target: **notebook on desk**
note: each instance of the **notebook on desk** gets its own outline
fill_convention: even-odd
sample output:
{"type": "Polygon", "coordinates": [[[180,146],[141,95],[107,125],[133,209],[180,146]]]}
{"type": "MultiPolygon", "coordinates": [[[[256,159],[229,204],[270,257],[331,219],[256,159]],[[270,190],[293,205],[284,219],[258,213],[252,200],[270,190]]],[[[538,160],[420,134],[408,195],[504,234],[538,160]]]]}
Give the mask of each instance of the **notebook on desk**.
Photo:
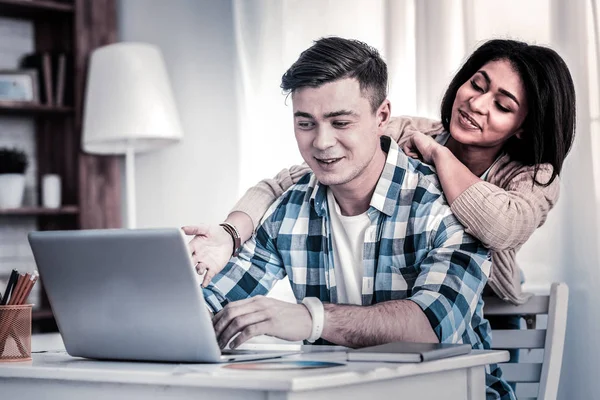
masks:
{"type": "Polygon", "coordinates": [[[403,342],[394,342],[386,344],[358,349],[347,350],[347,361],[369,361],[409,363],[415,363],[434,360],[448,357],[461,355],[470,353],[471,349],[471,345],[467,344],[425,343],[403,342]]]}
{"type": "Polygon", "coordinates": [[[164,229],[49,231],[30,233],[28,237],[41,278],[67,351],[72,356],[105,359],[180,362],[227,362],[277,357],[298,352],[278,351],[231,350],[222,354],[218,345],[212,323],[187,246],[185,237],[179,229],[164,229]]]}

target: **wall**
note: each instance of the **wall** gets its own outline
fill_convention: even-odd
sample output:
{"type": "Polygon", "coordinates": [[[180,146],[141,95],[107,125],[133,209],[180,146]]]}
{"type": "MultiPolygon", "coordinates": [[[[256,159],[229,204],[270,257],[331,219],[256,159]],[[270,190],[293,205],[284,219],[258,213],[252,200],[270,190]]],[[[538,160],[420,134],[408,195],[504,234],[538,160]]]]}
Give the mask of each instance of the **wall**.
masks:
{"type": "Polygon", "coordinates": [[[178,226],[202,222],[217,222],[223,219],[236,199],[239,176],[234,71],[235,46],[231,2],[206,0],[120,0],[117,4],[119,40],[144,42],[157,45],[163,53],[185,136],[181,142],[153,153],[136,155],[137,226],[144,227],[178,226]]]}

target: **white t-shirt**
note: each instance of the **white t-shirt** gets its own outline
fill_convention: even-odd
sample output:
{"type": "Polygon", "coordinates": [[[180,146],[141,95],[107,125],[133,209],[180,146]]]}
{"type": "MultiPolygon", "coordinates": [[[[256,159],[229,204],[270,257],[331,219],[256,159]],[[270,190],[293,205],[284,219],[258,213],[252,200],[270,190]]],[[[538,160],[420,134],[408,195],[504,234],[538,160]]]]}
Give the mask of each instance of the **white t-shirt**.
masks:
{"type": "Polygon", "coordinates": [[[365,233],[370,224],[370,220],[366,212],[355,216],[343,216],[339,206],[334,197],[333,193],[328,188],[327,197],[331,225],[331,235],[334,263],[334,272],[338,296],[338,303],[343,304],[349,304],[362,305],[362,284],[364,272],[363,252],[364,246],[365,233]]]}

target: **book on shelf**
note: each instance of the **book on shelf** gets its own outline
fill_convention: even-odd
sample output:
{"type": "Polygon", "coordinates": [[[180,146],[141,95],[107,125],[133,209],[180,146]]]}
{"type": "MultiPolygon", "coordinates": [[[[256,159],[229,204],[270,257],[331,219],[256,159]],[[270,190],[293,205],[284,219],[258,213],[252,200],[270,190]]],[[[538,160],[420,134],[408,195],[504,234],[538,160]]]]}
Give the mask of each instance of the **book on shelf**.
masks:
{"type": "Polygon", "coordinates": [[[54,55],[53,59],[55,62],[55,69],[54,67],[55,75],[55,91],[55,99],[54,104],[57,106],[63,106],[64,104],[65,87],[66,71],[66,54],[62,53],[54,55]]]}
{"type": "Polygon", "coordinates": [[[74,75],[73,54],[69,52],[61,52],[53,55],[54,87],[55,100],[54,103],[57,106],[73,105],[73,88],[74,82],[72,78],[74,75]]]}

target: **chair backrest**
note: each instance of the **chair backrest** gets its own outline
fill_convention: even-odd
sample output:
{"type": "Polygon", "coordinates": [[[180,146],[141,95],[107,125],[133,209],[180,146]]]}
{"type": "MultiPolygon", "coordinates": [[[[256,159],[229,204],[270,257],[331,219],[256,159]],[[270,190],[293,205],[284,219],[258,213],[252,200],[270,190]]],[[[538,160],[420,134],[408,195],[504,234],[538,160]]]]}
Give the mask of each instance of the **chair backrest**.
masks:
{"type": "Polygon", "coordinates": [[[522,315],[526,321],[527,329],[515,330],[492,330],[492,349],[525,349],[520,351],[518,363],[508,363],[500,364],[504,379],[512,383],[516,383],[516,394],[518,399],[534,398],[548,400],[553,400],[557,398],[558,386],[562,361],[566,327],[568,300],[568,286],[564,283],[552,283],[549,295],[535,295],[525,304],[516,306],[493,297],[485,298],[484,316],[507,316],[522,315]],[[540,329],[540,323],[544,319],[537,316],[547,314],[547,323],[545,329],[540,329]]]}

